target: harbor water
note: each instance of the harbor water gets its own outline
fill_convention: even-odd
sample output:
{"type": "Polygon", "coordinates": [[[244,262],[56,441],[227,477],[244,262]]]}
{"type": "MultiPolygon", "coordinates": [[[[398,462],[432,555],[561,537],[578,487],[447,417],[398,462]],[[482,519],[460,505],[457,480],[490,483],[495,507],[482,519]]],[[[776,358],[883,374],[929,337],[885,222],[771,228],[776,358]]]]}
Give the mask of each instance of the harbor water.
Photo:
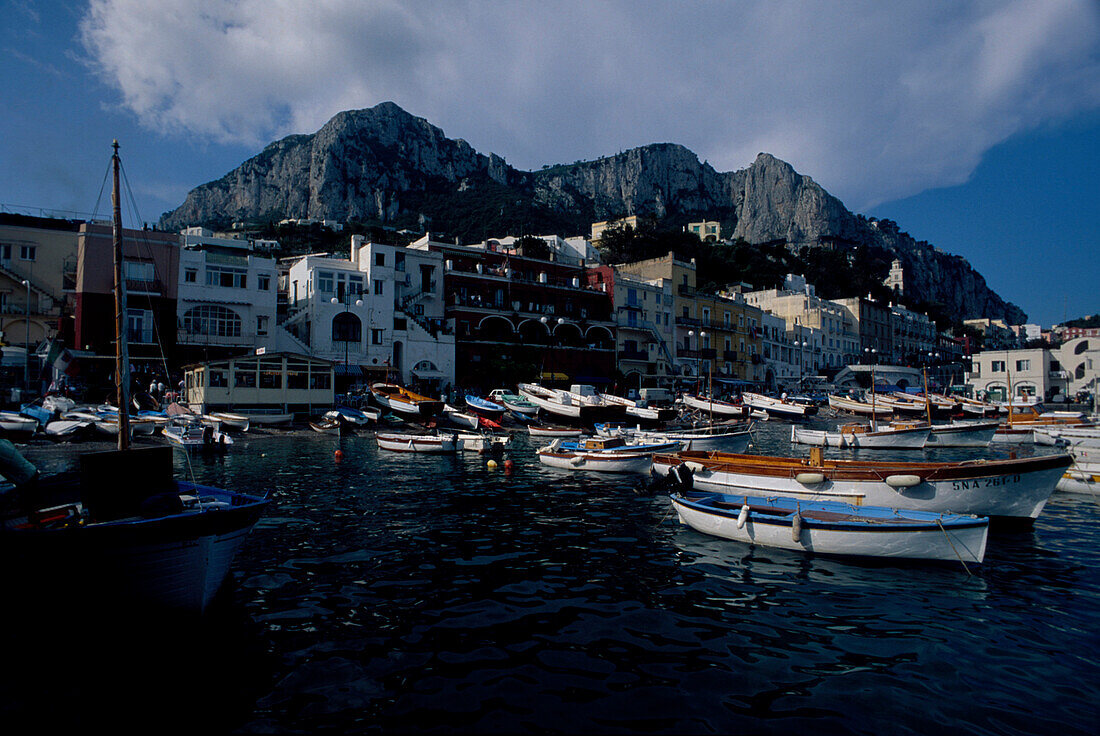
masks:
{"type": "MultiPolygon", "coordinates": [[[[176,455],[176,475],[247,492],[270,492],[274,505],[255,528],[213,610],[200,621],[113,610],[109,601],[80,600],[33,626],[5,627],[0,717],[5,722],[163,732],[310,734],[375,732],[520,733],[839,733],[1095,734],[1100,718],[1100,506],[1095,498],[1056,493],[1033,527],[992,530],[984,564],[966,571],[962,565],[851,561],[743,545],[706,536],[679,525],[665,493],[653,493],[645,477],[557,471],[538,464],[534,443],[519,433],[507,455],[515,467],[487,467],[486,457],[409,455],[380,451],[370,434],[339,438],[306,432],[251,431],[222,455],[176,455]]],[[[71,469],[81,448],[40,444],[23,449],[45,473],[71,469]]],[[[809,454],[787,443],[789,423],[761,423],[753,452],[809,454]]],[[[953,460],[967,451],[901,456],[953,460]]]]}

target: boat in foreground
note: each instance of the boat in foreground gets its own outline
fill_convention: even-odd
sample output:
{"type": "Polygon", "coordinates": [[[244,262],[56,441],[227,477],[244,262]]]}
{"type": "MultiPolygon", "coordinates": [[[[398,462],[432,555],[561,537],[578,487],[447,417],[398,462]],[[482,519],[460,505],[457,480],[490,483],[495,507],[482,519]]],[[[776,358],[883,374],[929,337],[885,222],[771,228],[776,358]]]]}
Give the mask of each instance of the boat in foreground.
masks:
{"type": "Polygon", "coordinates": [[[653,469],[659,475],[669,475],[674,467],[683,483],[697,490],[727,493],[791,497],[800,500],[820,500],[839,501],[856,505],[968,514],[1032,520],[1039,515],[1058,482],[1073,460],[1068,454],[998,460],[987,459],[946,462],[859,461],[824,458],[822,449],[812,448],[810,458],[802,458],[695,451],[655,455],[653,469]]]}
{"type": "Polygon", "coordinates": [[[25,501],[33,498],[37,502],[4,519],[0,535],[0,553],[5,561],[7,589],[15,599],[40,594],[46,597],[63,596],[70,602],[86,590],[99,602],[111,606],[134,603],[200,614],[207,608],[227,576],[232,560],[269,502],[263,497],[173,480],[171,448],[155,447],[83,455],[79,475],[40,479],[31,484],[26,473],[2,471],[25,501]]]}
{"type": "Polygon", "coordinates": [[[984,557],[989,525],[988,517],[903,510],[823,501],[803,501],[789,498],[692,492],[670,494],[680,522],[702,533],[739,542],[792,550],[845,556],[930,560],[960,560],[966,563],[981,563],[984,557]]]}

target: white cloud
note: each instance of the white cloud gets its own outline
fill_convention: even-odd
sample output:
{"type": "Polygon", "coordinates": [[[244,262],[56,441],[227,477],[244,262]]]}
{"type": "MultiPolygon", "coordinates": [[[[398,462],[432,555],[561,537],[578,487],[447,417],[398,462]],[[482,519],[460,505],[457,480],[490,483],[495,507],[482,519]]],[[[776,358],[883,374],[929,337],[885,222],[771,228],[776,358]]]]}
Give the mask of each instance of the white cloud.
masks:
{"type": "Polygon", "coordinates": [[[312,133],[336,112],[392,100],[485,152],[494,151],[522,169],[602,155],[655,141],[682,142],[721,171],[744,167],[761,151],[771,152],[822,183],[854,208],[966,180],[988,148],[1020,132],[1100,106],[1100,10],[1091,0],[1026,0],[964,4],[853,2],[848,5],[765,1],[729,3],[587,2],[422,2],[339,0],[92,0],[82,26],[84,43],[103,76],[119,90],[123,104],[152,129],[256,146],[290,132],[312,133]]]}

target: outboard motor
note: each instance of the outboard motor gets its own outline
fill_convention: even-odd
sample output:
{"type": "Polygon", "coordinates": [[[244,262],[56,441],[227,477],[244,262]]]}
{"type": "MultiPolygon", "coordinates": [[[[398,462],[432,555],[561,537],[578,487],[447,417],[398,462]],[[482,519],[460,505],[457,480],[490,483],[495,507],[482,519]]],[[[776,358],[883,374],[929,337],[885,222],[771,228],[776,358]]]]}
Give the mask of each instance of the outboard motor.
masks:
{"type": "Polygon", "coordinates": [[[669,475],[680,487],[682,491],[687,491],[692,489],[693,485],[693,471],[684,463],[672,467],[669,471],[669,475]]]}

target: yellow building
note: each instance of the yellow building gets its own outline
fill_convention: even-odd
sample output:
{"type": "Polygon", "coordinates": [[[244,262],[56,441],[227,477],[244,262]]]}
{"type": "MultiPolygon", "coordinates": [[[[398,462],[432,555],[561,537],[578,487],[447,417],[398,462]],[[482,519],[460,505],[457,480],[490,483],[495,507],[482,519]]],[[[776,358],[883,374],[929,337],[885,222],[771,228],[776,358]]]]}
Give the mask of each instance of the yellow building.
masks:
{"type": "Polygon", "coordinates": [[[24,345],[29,342],[32,347],[55,335],[67,293],[74,292],[79,222],[0,213],[0,327],[5,345],[24,345]]]}
{"type": "Polygon", "coordinates": [[[591,227],[591,242],[596,243],[599,241],[602,234],[606,229],[614,227],[630,227],[636,231],[639,229],[639,218],[636,214],[626,217],[614,220],[604,221],[593,223],[591,227]]]}
{"type": "Polygon", "coordinates": [[[695,234],[701,241],[708,242],[716,242],[721,240],[721,227],[719,222],[715,221],[701,221],[703,222],[688,223],[684,231],[695,234]]]}

